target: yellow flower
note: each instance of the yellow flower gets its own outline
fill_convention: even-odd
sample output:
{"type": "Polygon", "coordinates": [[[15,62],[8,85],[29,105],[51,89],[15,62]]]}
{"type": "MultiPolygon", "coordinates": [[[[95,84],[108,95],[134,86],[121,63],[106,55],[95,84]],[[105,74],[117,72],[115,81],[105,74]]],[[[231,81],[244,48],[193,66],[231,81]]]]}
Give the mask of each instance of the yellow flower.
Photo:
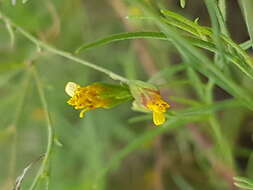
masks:
{"type": "Polygon", "coordinates": [[[109,104],[108,100],[106,98],[102,98],[100,95],[105,89],[102,85],[98,84],[93,84],[88,86],[82,87],[76,83],[70,82],[66,84],[65,91],[71,98],[66,102],[70,105],[74,106],[75,109],[81,109],[83,110],[79,113],[81,118],[84,116],[84,112],[94,109],[99,108],[107,108],[109,104]]]}
{"type": "Polygon", "coordinates": [[[134,80],[130,81],[130,89],[133,96],[135,100],[133,103],[133,109],[138,111],[149,112],[153,112],[153,120],[154,124],[158,126],[164,123],[166,119],[165,114],[167,110],[170,106],[165,100],[163,100],[158,89],[155,85],[145,82],[137,80],[134,80]]]}
{"type": "Polygon", "coordinates": [[[160,91],[149,91],[149,96],[146,96],[144,99],[144,104],[149,110],[153,112],[153,121],[156,126],[160,125],[164,123],[166,119],[165,118],[165,113],[166,111],[170,106],[167,102],[163,100],[159,92],[160,91]]]}
{"type": "Polygon", "coordinates": [[[71,98],[66,102],[70,105],[74,106],[75,109],[82,109],[81,113],[80,114],[81,119],[83,117],[85,112],[91,110],[98,108],[110,108],[114,106],[124,102],[131,99],[132,97],[130,92],[129,91],[128,87],[120,85],[116,85],[100,83],[94,83],[90,85],[82,87],[79,85],[73,82],[68,82],[65,88],[65,91],[71,98]]]}

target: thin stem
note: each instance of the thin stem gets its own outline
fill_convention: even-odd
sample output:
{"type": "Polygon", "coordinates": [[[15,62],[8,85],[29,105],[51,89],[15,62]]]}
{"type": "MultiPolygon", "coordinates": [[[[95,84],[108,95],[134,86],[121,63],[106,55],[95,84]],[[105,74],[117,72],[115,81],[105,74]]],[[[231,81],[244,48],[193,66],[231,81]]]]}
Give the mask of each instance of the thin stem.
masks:
{"type": "Polygon", "coordinates": [[[91,68],[95,70],[103,73],[115,80],[118,80],[124,83],[128,83],[129,81],[129,80],[107,69],[93,64],[87,61],[81,59],[77,57],[72,55],[71,53],[60,50],[41,41],[33,36],[28,32],[17,25],[9,18],[5,15],[3,14],[1,10],[0,11],[0,18],[7,22],[24,36],[32,42],[39,48],[43,48],[50,52],[54,54],[59,55],[66,58],[74,61],[81,64],[91,68]]]}
{"type": "Polygon", "coordinates": [[[30,79],[30,73],[27,73],[23,80],[23,81],[20,87],[18,88],[23,90],[17,104],[15,115],[13,119],[13,121],[10,127],[12,131],[13,136],[13,140],[12,144],[10,148],[11,153],[10,156],[10,164],[9,174],[9,179],[13,180],[16,163],[16,157],[17,133],[17,125],[22,112],[22,110],[24,103],[26,92],[29,85],[30,79]]]}
{"type": "Polygon", "coordinates": [[[48,110],[48,106],[46,100],[44,91],[38,74],[35,68],[33,67],[32,66],[32,71],[39,94],[41,100],[42,106],[44,110],[47,124],[47,129],[48,137],[47,148],[44,159],[43,160],[40,168],[32,184],[29,189],[30,190],[31,190],[35,189],[39,181],[44,175],[45,173],[47,177],[47,170],[50,156],[51,156],[53,146],[54,138],[54,130],[51,121],[50,116],[48,110]]]}
{"type": "MultiPolygon", "coordinates": [[[[224,54],[225,50],[223,45],[219,34],[223,33],[227,35],[228,33],[226,28],[224,19],[225,17],[225,12],[223,15],[224,18],[219,17],[220,12],[216,9],[220,8],[211,0],[206,0],[206,5],[211,19],[213,31],[213,38],[218,50],[215,54],[214,61],[215,64],[222,69],[224,68],[225,59],[224,54]]],[[[229,148],[228,143],[226,138],[222,133],[221,126],[217,118],[215,113],[210,114],[210,115],[208,120],[210,125],[213,132],[213,135],[215,139],[215,142],[217,142],[218,151],[222,156],[225,162],[227,162],[230,167],[233,167],[233,160],[230,147],[229,148]]],[[[207,104],[212,104],[214,100],[213,97],[215,82],[213,79],[210,79],[207,84],[206,92],[204,97],[207,104]]]]}

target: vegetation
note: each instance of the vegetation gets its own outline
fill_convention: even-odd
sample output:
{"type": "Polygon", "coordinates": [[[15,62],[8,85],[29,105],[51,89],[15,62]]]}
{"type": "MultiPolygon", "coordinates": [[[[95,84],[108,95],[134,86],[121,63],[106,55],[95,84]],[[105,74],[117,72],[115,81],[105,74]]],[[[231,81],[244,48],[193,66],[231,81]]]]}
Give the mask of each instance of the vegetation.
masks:
{"type": "Polygon", "coordinates": [[[19,1],[1,1],[0,14],[1,25],[0,36],[1,41],[0,52],[1,57],[0,72],[0,116],[0,190],[38,190],[42,189],[65,190],[117,190],[135,189],[152,190],[196,190],[253,189],[252,123],[253,119],[253,61],[252,57],[253,39],[253,2],[249,0],[228,1],[224,0],[176,0],[172,1],[158,0],[105,0],[89,1],[79,0],[71,1],[67,0],[43,1],[27,0],[19,1]]]}

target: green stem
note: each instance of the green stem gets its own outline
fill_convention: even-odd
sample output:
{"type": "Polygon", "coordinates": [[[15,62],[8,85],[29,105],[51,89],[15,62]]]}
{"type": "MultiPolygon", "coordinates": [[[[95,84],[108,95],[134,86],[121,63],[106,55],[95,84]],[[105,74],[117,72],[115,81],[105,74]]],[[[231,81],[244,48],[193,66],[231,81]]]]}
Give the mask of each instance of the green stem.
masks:
{"type": "Polygon", "coordinates": [[[36,187],[41,178],[46,174],[47,177],[47,168],[52,151],[54,139],[54,131],[49,114],[48,109],[48,107],[42,85],[40,79],[36,70],[33,66],[32,68],[32,71],[39,94],[41,100],[42,106],[44,110],[47,124],[47,130],[48,136],[47,149],[43,160],[39,170],[32,184],[29,189],[30,190],[34,190],[36,187]]]}
{"type": "Polygon", "coordinates": [[[9,18],[5,15],[3,14],[1,10],[0,11],[0,18],[7,22],[24,36],[36,45],[37,45],[38,48],[43,48],[50,52],[54,54],[59,55],[66,58],[74,61],[81,64],[91,68],[95,70],[103,73],[115,80],[118,80],[124,83],[128,83],[129,81],[129,80],[109,70],[99,66],[93,64],[87,61],[81,59],[77,57],[72,55],[71,53],[60,50],[53,47],[39,40],[33,36],[28,32],[17,25],[9,18]]]}
{"type": "MultiPolygon", "coordinates": [[[[220,37],[220,34],[224,33],[222,34],[228,35],[224,20],[221,16],[220,18],[220,13],[216,4],[213,0],[206,0],[205,2],[211,19],[213,31],[213,38],[218,50],[215,54],[214,63],[219,67],[223,68],[225,65],[224,66],[224,61],[226,60],[224,55],[225,53],[225,47],[224,47],[220,37]],[[222,59],[217,59],[220,58],[222,59]]],[[[233,166],[233,160],[230,147],[229,148],[227,140],[225,137],[222,133],[221,126],[217,118],[216,117],[216,113],[211,113],[208,120],[210,125],[213,132],[214,140],[215,138],[214,142],[217,142],[218,151],[221,156],[222,156],[223,160],[229,164],[229,166],[233,166]]],[[[207,84],[206,93],[204,99],[205,97],[205,102],[208,104],[212,104],[214,100],[213,97],[215,82],[214,80],[210,79],[207,84]]],[[[224,19],[226,16],[224,13],[223,15],[224,19]]]]}
{"type": "Polygon", "coordinates": [[[24,78],[22,83],[18,88],[22,90],[23,91],[20,96],[18,100],[18,101],[15,114],[13,120],[12,124],[10,125],[11,131],[12,129],[13,141],[10,148],[11,153],[10,156],[10,163],[9,172],[8,174],[10,179],[12,180],[14,176],[16,163],[17,139],[17,128],[18,122],[20,118],[24,104],[25,97],[30,80],[30,73],[27,73],[24,78]]]}

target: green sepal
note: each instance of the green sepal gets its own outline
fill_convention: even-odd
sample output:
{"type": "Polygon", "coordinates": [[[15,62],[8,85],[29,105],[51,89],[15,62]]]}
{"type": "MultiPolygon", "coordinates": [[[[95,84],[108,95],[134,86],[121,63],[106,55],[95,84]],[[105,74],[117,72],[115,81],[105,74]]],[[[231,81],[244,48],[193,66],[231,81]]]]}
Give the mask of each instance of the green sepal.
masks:
{"type": "Polygon", "coordinates": [[[144,106],[143,103],[142,99],[144,96],[149,97],[149,94],[148,94],[150,90],[157,91],[158,91],[158,88],[154,85],[150,83],[145,82],[137,80],[131,80],[129,83],[129,87],[133,97],[134,97],[134,100],[132,104],[132,109],[136,111],[145,112],[149,112],[151,111],[144,106]]]}
{"type": "Polygon", "coordinates": [[[128,86],[126,85],[122,85],[110,84],[97,82],[98,83],[94,83],[97,84],[103,87],[104,87],[105,90],[100,94],[100,97],[105,99],[109,100],[110,104],[106,107],[108,108],[111,108],[119,104],[123,103],[132,99],[133,99],[133,97],[130,91],[128,86]]]}

